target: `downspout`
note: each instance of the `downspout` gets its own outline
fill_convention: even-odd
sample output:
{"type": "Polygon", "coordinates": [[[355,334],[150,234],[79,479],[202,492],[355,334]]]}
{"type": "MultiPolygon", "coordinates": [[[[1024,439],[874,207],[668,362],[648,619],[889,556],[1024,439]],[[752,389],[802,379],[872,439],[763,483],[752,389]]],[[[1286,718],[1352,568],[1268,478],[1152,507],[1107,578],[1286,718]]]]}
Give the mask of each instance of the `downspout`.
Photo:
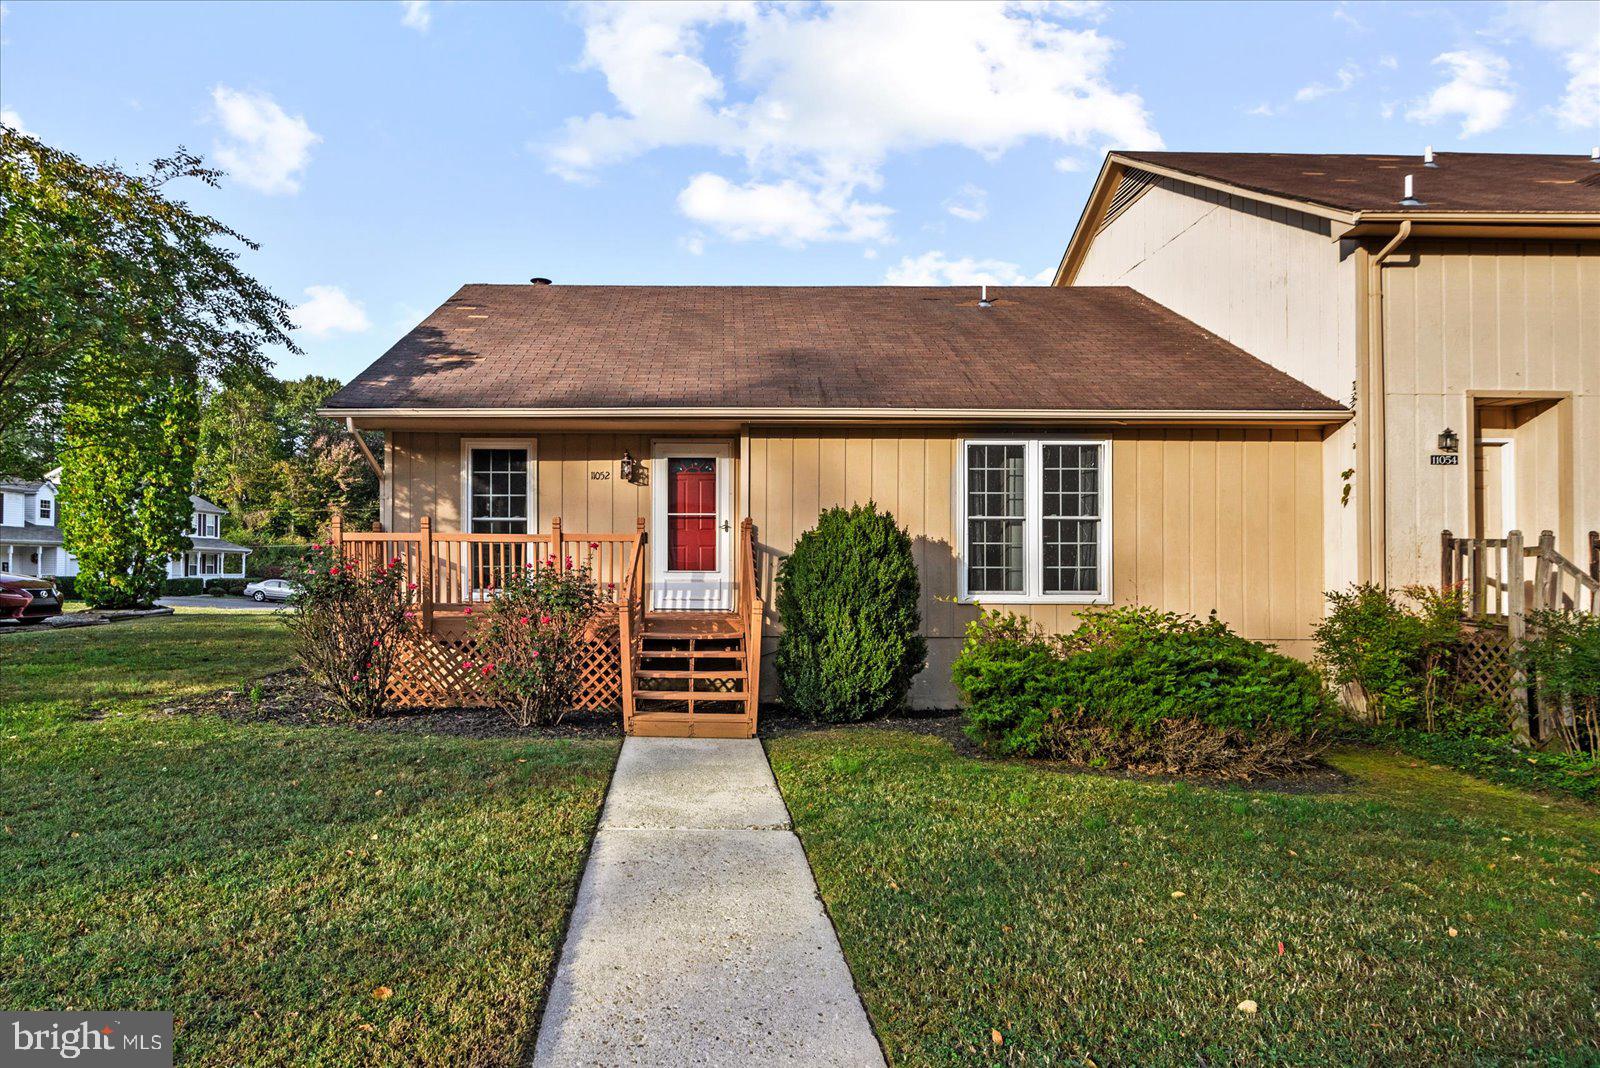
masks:
{"type": "Polygon", "coordinates": [[[1368,261],[1367,298],[1367,325],[1368,335],[1365,395],[1358,399],[1365,411],[1362,434],[1367,448],[1367,472],[1369,571],[1368,579],[1380,586],[1386,586],[1387,481],[1386,476],[1386,369],[1384,353],[1382,270],[1384,263],[1410,236],[1413,222],[1404,219],[1392,238],[1368,261]]]}

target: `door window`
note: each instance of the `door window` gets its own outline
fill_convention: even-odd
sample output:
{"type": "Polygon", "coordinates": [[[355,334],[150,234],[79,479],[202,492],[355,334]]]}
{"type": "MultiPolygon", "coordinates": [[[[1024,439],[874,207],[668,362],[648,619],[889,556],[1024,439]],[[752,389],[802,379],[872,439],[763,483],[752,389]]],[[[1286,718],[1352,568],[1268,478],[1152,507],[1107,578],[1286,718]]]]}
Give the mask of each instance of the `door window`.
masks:
{"type": "Polygon", "coordinates": [[[717,503],[716,457],[670,457],[667,464],[668,484],[667,516],[668,530],[668,570],[708,572],[718,570],[717,503]]]}

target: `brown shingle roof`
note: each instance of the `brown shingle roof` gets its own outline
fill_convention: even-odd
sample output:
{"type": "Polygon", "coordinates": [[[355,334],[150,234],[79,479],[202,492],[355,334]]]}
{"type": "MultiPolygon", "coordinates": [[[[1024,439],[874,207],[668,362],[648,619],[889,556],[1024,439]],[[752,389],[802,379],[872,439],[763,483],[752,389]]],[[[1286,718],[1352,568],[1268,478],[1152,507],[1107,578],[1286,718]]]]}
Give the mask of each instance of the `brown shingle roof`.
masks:
{"type": "Polygon", "coordinates": [[[989,289],[993,307],[979,308],[977,288],[466,285],[328,402],[328,409],[577,409],[614,408],[1027,410],[1340,411],[1337,403],[1126,287],[989,289]]]}
{"type": "Polygon", "coordinates": [[[1585,156],[1530,154],[1436,152],[1437,168],[1424,167],[1421,155],[1194,152],[1117,152],[1124,159],[1146,162],[1247,189],[1352,212],[1589,213],[1600,215],[1600,166],[1585,156]],[[1421,207],[1401,206],[1405,174],[1414,174],[1416,195],[1421,207]]]}

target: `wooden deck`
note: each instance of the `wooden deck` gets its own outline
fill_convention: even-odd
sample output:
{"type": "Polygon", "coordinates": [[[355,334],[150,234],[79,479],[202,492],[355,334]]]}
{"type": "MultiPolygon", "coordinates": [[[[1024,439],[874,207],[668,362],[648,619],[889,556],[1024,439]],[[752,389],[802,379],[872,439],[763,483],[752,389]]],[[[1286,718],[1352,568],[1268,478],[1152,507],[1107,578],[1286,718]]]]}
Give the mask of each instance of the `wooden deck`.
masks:
{"type": "Polygon", "coordinates": [[[736,609],[730,612],[648,611],[647,536],[641,522],[631,534],[563,532],[559,517],[548,534],[514,535],[437,534],[426,516],[415,533],[344,532],[336,521],[332,538],[351,567],[402,566],[416,589],[418,625],[414,639],[401,652],[389,696],[397,707],[473,707],[488,703],[476,684],[475,608],[490,600],[509,569],[531,566],[574,567],[574,554],[582,554],[609,605],[590,630],[582,686],[575,703],[579,710],[618,712],[628,734],[681,737],[752,737],[756,733],[763,604],[755,593],[754,533],[747,518],[737,540],[736,609]]]}

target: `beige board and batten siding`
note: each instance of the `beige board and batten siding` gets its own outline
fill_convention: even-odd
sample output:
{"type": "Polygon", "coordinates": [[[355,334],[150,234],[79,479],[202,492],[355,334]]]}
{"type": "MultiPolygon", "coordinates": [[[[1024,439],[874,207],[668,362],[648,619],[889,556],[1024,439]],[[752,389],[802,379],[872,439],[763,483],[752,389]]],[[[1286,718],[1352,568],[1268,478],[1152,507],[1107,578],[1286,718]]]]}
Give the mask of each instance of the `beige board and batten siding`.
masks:
{"type": "Polygon", "coordinates": [[[422,515],[432,515],[440,531],[461,531],[461,438],[505,437],[508,444],[536,439],[536,529],[547,531],[553,518],[560,515],[566,532],[633,532],[640,516],[650,523],[651,499],[648,479],[635,484],[621,480],[620,464],[624,451],[648,463],[652,435],[602,432],[565,433],[519,432],[515,435],[469,430],[462,434],[391,431],[389,437],[389,530],[414,532],[422,515]]]}
{"type": "MultiPolygon", "coordinates": [[[[1357,260],[1351,244],[1334,240],[1330,220],[1160,175],[1093,238],[1073,285],[1126,285],[1333,398],[1349,403],[1357,374],[1357,260]]],[[[1319,533],[1323,548],[1325,588],[1341,588],[1357,578],[1358,517],[1354,497],[1345,503],[1343,472],[1354,466],[1355,421],[1331,431],[1321,462],[1324,523],[1319,533]]]]}
{"type": "MultiPolygon", "coordinates": [[[[1481,403],[1520,396],[1539,412],[1516,414],[1518,523],[1531,543],[1542,525],[1556,530],[1559,550],[1582,565],[1587,563],[1586,531],[1600,528],[1600,243],[1421,239],[1408,242],[1384,271],[1388,500],[1387,558],[1391,585],[1438,581],[1438,537],[1441,529],[1499,537],[1504,531],[1472,531],[1473,411],[1481,403]],[[1460,466],[1430,466],[1429,459],[1445,426],[1456,431],[1462,442],[1460,466]]],[[[1491,429],[1511,413],[1494,412],[1483,420],[1491,429]]]]}
{"type": "MultiPolygon", "coordinates": [[[[1312,429],[1247,430],[1171,428],[1073,432],[1112,438],[1113,604],[1141,603],[1202,616],[1213,610],[1241,632],[1305,658],[1311,654],[1310,632],[1322,614],[1322,434],[1312,429]]],[[[921,609],[930,646],[929,665],[913,688],[912,701],[918,707],[954,707],[958,702],[948,671],[977,606],[954,602],[958,592],[955,484],[962,432],[943,428],[869,432],[807,428],[751,430],[749,502],[764,551],[785,554],[825,508],[875,500],[911,533],[923,588],[921,609]]],[[[1080,605],[1005,605],[1055,631],[1071,630],[1080,605]]]]}

